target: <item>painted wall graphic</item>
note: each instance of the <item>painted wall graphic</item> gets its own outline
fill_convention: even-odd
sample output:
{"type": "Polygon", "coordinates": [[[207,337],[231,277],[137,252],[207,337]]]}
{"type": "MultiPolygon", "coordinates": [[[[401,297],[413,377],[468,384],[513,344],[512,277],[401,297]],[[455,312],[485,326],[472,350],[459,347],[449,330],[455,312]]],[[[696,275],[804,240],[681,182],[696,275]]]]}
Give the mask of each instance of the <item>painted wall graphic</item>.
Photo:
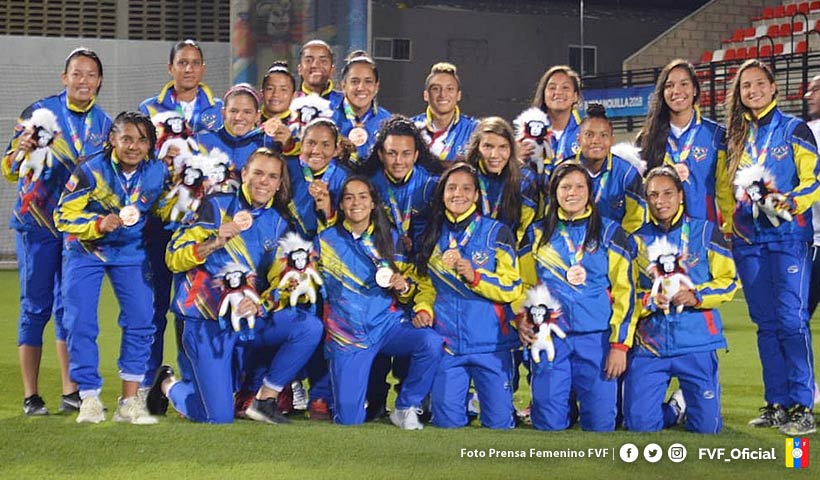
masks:
{"type": "Polygon", "coordinates": [[[232,85],[243,81],[257,86],[268,67],[275,60],[286,60],[295,74],[300,45],[311,39],[322,39],[333,45],[337,66],[350,49],[366,49],[368,44],[368,0],[234,0],[231,5],[232,85]]]}

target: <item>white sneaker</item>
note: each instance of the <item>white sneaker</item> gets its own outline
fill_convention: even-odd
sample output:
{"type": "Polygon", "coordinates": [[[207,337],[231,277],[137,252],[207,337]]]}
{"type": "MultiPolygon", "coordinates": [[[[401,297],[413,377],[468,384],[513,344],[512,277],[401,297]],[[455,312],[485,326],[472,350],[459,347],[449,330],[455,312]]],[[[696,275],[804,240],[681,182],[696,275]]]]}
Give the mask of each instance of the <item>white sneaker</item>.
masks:
{"type": "Polygon", "coordinates": [[[307,410],[308,404],[308,397],[306,392],[303,386],[301,381],[294,381],[291,385],[292,390],[293,394],[293,409],[302,411],[307,410]]]}
{"type": "Polygon", "coordinates": [[[667,403],[669,405],[677,412],[677,419],[676,423],[679,425],[683,423],[685,416],[686,407],[686,403],[681,389],[677,389],[671,396],[667,403]]]}
{"type": "Polygon", "coordinates": [[[150,425],[158,423],[158,419],[149,414],[144,402],[140,400],[139,396],[134,396],[126,399],[120,399],[118,402],[118,407],[113,417],[113,421],[129,423],[137,425],[150,425]]]}
{"type": "Polygon", "coordinates": [[[82,399],[79,411],[79,414],[76,419],[76,423],[92,423],[96,424],[105,420],[104,406],[98,396],[90,396],[82,399]]]}
{"type": "Polygon", "coordinates": [[[468,402],[467,409],[468,415],[472,417],[477,417],[480,413],[480,405],[477,393],[475,392],[471,392],[468,402]]]}
{"type": "Polygon", "coordinates": [[[402,429],[407,430],[419,430],[424,429],[417,416],[423,412],[419,409],[411,407],[404,409],[394,409],[390,414],[390,419],[393,424],[402,429]]]}

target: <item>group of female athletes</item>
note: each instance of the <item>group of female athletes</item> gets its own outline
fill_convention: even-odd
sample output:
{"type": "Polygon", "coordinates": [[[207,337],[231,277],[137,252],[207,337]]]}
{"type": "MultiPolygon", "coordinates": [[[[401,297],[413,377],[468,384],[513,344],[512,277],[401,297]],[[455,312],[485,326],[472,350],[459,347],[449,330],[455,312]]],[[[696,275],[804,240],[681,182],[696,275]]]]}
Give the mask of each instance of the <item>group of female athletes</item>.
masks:
{"type": "Polygon", "coordinates": [[[750,59],[737,70],[728,100],[725,128],[702,116],[697,106],[700,89],[692,64],[677,59],[662,69],[636,151],[613,149],[613,128],[601,104],[580,113],[581,81],[568,66],[549,67],[537,85],[532,106],[544,116],[545,135],[495,116],[476,120],[460,112],[461,84],[455,65],[435,64],[424,82],[425,112],[412,118],[391,114],[375,102],[380,80],[377,65],[365,51],[352,52],[341,67],[341,92],[334,89],[335,58],[329,45],[316,39],[303,45],[295,78],[283,61],[272,64],[259,90],[245,83],[231,87],[220,101],[203,82],[205,62],[200,45],[188,39],[172,47],[167,70],[173,79],[136,111],[120,113],[113,121],[96,103],[104,68],[95,52],[81,48],[69,53],[61,77],[66,90],[24,110],[1,164],[4,176],[19,186],[10,227],[15,228],[22,296],[18,344],[27,415],[49,414],[37,387],[44,325],[54,315],[58,354],[63,372],[61,411],[78,411],[78,423],[104,421],[99,369],[97,309],[103,275],[107,273],[120,307],[122,392],[113,419],[134,424],[154,424],[170,405],[189,420],[224,424],[239,416],[270,423],[287,423],[294,396],[307,378],[310,418],[354,425],[384,414],[389,370],[400,382],[390,421],[404,429],[422,429],[426,411],[433,425],[450,429],[468,425],[474,388],[484,428],[509,429],[516,425],[513,395],[523,362],[533,397],[526,416],[538,430],[562,430],[577,423],[585,430],[655,431],[676,424],[699,433],[718,433],[722,426],[717,350],[727,347],[718,306],[732,299],[741,282],[758,336],[766,405],[749,425],[800,435],[815,432],[813,357],[807,304],[810,272],[811,205],[820,198],[816,142],[805,123],[777,109],[775,79],[766,64],[750,59]],[[174,312],[179,371],[161,363],[167,309],[174,312]],[[681,389],[665,400],[673,376],[681,389]]]}

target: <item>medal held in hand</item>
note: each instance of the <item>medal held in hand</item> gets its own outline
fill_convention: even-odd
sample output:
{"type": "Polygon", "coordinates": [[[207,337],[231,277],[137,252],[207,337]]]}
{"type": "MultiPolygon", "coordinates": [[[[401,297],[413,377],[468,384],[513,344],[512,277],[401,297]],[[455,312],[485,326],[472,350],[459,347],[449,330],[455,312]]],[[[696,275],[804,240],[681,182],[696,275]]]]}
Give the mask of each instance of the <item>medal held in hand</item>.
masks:
{"type": "Polygon", "coordinates": [[[576,264],[571,267],[567,270],[567,274],[566,278],[570,284],[576,286],[580,285],[584,283],[586,279],[586,270],[580,264],[576,264]]]}
{"type": "Polygon", "coordinates": [[[390,287],[391,280],[394,273],[392,269],[386,266],[383,266],[378,268],[375,274],[375,280],[378,286],[385,289],[390,287]]]}
{"type": "Polygon", "coordinates": [[[253,217],[248,211],[244,210],[240,210],[234,215],[233,220],[239,227],[241,231],[246,231],[252,227],[253,223],[253,217]]]}
{"type": "Polygon", "coordinates": [[[442,263],[448,268],[454,268],[456,263],[461,257],[458,248],[451,248],[447,250],[442,254],[442,263]]]}
{"type": "Polygon", "coordinates": [[[348,134],[349,139],[356,147],[360,147],[366,143],[368,139],[368,132],[362,127],[354,127],[348,134]]]}
{"type": "Polygon", "coordinates": [[[140,217],[140,213],[137,207],[133,205],[127,205],[120,210],[119,214],[118,214],[124,226],[129,227],[133,226],[139,221],[140,217]]]}

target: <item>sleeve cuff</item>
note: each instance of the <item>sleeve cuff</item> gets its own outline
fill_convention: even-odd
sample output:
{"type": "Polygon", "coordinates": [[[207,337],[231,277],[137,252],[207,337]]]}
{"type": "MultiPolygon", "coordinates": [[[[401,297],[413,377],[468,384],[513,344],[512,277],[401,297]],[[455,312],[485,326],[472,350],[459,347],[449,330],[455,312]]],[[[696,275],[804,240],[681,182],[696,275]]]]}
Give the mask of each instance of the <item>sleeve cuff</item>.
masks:
{"type": "Polygon", "coordinates": [[[610,345],[611,349],[615,349],[624,352],[628,352],[630,348],[626,345],[622,343],[610,343],[610,345]]]}
{"type": "Polygon", "coordinates": [[[474,272],[474,277],[472,281],[469,285],[471,288],[475,288],[479,283],[481,279],[481,274],[476,269],[474,272]]]}

